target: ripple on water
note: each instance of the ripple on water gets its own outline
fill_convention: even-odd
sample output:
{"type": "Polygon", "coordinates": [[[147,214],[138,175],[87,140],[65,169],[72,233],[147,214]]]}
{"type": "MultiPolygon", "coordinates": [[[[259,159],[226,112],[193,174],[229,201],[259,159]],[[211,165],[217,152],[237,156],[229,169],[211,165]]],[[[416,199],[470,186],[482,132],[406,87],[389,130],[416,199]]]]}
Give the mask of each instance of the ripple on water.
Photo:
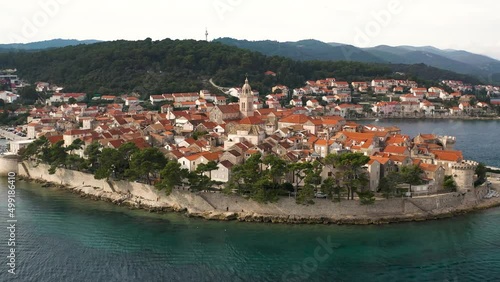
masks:
{"type": "MultiPolygon", "coordinates": [[[[281,281],[282,277],[297,278],[301,281],[492,281],[499,277],[500,255],[497,251],[500,235],[500,208],[446,220],[379,226],[272,225],[231,222],[214,222],[187,218],[177,214],[160,215],[131,210],[106,203],[90,201],[64,191],[41,189],[36,185],[20,182],[19,231],[19,275],[26,281],[220,281],[281,281]],[[320,240],[333,242],[336,246],[323,262],[314,261],[315,250],[321,247],[320,240]],[[313,268],[307,268],[307,263],[315,263],[313,268]]],[[[0,196],[0,218],[5,215],[5,203],[0,196]]],[[[6,230],[0,228],[0,238],[6,238],[6,230]]],[[[0,244],[0,253],[6,253],[6,244],[0,244]]],[[[5,187],[0,184],[0,195],[4,195],[5,187]]],[[[4,281],[5,273],[0,273],[0,281],[4,281]]]]}

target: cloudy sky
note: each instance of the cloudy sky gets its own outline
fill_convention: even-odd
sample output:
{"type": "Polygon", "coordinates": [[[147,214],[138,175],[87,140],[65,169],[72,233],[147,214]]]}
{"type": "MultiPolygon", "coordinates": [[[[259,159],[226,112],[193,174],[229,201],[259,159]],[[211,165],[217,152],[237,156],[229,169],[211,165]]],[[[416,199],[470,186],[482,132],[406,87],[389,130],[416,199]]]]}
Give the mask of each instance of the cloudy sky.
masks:
{"type": "Polygon", "coordinates": [[[500,2],[487,0],[441,0],[362,0],[356,1],[334,0],[145,0],[17,0],[4,8],[0,33],[0,43],[23,43],[57,38],[110,40],[121,39],[135,40],[150,37],[156,40],[167,38],[184,39],[204,39],[205,27],[209,28],[209,38],[230,37],[239,39],[258,40],[267,39],[281,41],[294,41],[304,39],[316,39],[327,42],[347,43],[362,47],[381,45],[395,45],[433,46],[445,49],[461,49],[491,56],[500,59],[500,38],[497,33],[500,26],[500,2]]]}

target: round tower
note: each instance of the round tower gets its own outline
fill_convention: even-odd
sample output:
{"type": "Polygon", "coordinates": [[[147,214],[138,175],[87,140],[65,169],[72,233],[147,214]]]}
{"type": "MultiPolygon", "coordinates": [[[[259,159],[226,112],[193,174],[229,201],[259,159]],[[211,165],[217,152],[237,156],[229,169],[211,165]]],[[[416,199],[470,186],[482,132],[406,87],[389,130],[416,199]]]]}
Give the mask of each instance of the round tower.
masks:
{"type": "Polygon", "coordinates": [[[457,186],[457,192],[469,192],[473,190],[474,186],[474,178],[475,170],[477,166],[477,163],[472,161],[463,161],[463,162],[452,165],[452,174],[457,186]]]}
{"type": "Polygon", "coordinates": [[[11,173],[17,173],[18,171],[18,163],[19,157],[16,155],[0,155],[0,176],[8,176],[10,172],[11,173]]]}

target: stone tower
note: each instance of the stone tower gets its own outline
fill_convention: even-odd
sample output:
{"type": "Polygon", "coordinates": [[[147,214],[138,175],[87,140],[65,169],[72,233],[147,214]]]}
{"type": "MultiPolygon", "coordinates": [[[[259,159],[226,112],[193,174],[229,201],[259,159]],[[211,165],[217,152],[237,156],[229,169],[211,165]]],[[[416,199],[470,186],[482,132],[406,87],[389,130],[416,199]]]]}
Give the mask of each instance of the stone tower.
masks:
{"type": "Polygon", "coordinates": [[[473,190],[474,186],[474,178],[475,170],[478,164],[472,161],[463,161],[463,162],[452,165],[452,175],[456,183],[458,192],[469,192],[473,190]]]}
{"type": "Polygon", "coordinates": [[[253,101],[254,99],[251,88],[248,82],[248,78],[246,78],[245,83],[242,88],[240,97],[239,98],[240,114],[242,118],[246,117],[253,116],[254,112],[253,105],[253,101]]]}

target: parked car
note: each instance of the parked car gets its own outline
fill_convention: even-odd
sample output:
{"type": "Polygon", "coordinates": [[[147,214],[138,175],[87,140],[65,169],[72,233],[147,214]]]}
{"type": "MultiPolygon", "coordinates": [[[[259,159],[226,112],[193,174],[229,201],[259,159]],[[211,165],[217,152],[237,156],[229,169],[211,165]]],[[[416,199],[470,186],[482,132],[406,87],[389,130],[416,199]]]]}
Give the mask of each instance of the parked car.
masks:
{"type": "Polygon", "coordinates": [[[327,198],[327,195],[321,192],[316,192],[315,195],[316,198],[327,198]]]}

